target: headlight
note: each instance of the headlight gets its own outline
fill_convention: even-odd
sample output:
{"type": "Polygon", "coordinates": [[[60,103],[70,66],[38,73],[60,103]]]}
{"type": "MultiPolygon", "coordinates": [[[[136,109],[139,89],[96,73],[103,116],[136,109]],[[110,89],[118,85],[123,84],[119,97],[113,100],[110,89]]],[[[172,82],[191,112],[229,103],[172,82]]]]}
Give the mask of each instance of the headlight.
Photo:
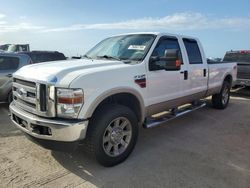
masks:
{"type": "Polygon", "coordinates": [[[81,89],[67,89],[57,88],[57,115],[58,117],[69,118],[77,118],[79,112],[84,102],[84,97],[83,90],[81,89]]]}

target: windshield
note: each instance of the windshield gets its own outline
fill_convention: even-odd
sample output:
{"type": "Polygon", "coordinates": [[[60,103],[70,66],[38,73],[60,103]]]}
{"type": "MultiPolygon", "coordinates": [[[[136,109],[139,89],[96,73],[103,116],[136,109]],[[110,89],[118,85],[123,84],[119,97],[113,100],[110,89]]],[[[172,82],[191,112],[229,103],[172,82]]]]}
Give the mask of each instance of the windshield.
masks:
{"type": "Polygon", "coordinates": [[[223,61],[236,62],[249,62],[250,64],[250,53],[248,52],[243,53],[239,52],[229,52],[231,53],[226,53],[225,57],[224,57],[223,61]]]}
{"type": "Polygon", "coordinates": [[[117,36],[109,38],[106,39],[99,43],[93,48],[88,52],[86,53],[85,57],[93,59],[97,59],[101,58],[110,59],[127,60],[132,61],[142,61],[146,55],[156,37],[156,35],[148,34],[132,34],[134,35],[129,35],[117,36]]]}

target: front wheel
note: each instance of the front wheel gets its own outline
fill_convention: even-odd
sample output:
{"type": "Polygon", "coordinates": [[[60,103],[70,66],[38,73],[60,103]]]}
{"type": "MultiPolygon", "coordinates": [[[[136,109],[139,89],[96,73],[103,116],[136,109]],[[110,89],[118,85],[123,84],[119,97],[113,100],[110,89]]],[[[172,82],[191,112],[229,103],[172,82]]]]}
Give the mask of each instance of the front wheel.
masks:
{"type": "Polygon", "coordinates": [[[230,98],[230,92],[231,86],[230,88],[230,83],[229,83],[225,81],[223,84],[223,85],[219,94],[216,94],[212,96],[212,103],[214,108],[221,109],[225,109],[228,105],[230,98]]]}
{"type": "Polygon", "coordinates": [[[129,156],[133,149],[136,143],[138,135],[138,122],[136,117],[134,113],[130,109],[125,106],[114,104],[111,104],[101,107],[90,122],[89,127],[87,134],[86,142],[90,151],[95,157],[100,164],[106,167],[113,166],[122,162],[129,156]]]}

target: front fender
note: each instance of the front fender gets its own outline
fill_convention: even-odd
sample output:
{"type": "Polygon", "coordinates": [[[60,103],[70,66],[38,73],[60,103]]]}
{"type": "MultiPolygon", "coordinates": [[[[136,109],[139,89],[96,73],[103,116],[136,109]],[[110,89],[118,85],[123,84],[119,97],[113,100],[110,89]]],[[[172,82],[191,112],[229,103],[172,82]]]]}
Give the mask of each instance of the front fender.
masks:
{"type": "Polygon", "coordinates": [[[138,100],[140,104],[140,109],[142,113],[141,122],[144,120],[146,112],[145,111],[145,104],[142,95],[136,90],[132,88],[126,87],[116,87],[103,92],[95,97],[93,98],[95,99],[90,102],[89,100],[88,103],[86,105],[84,104],[79,114],[79,117],[83,119],[87,119],[91,117],[93,114],[95,110],[102,101],[111,96],[115,94],[124,93],[128,93],[134,95],[138,100]]]}

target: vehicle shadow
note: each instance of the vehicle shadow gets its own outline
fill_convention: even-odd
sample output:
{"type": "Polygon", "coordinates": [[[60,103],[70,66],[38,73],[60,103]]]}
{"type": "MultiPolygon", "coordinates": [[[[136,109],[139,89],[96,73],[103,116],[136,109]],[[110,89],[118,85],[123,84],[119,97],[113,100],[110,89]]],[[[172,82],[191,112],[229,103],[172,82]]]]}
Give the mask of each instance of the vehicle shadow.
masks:
{"type": "MultiPolygon", "coordinates": [[[[216,163],[210,161],[209,155],[214,157],[214,153],[222,152],[221,156],[217,153],[216,158],[224,160],[223,141],[220,145],[221,136],[228,125],[220,123],[220,118],[232,113],[237,108],[239,112],[242,107],[236,100],[229,105],[232,107],[222,111],[215,111],[211,109],[211,104],[210,99],[206,99],[207,107],[201,109],[169,122],[163,126],[151,129],[146,129],[140,128],[138,142],[133,152],[127,160],[120,164],[111,168],[106,168],[101,166],[95,161],[94,157],[84,152],[84,148],[80,147],[75,151],[71,153],[67,153],[52,151],[52,155],[57,162],[70,172],[84,180],[98,187],[123,187],[122,185],[138,187],[145,187],[149,186],[156,187],[166,187],[166,182],[177,178],[186,178],[185,183],[193,185],[189,181],[194,177],[200,177],[200,170],[209,171],[211,168],[211,174],[215,174],[213,169],[217,168],[218,172],[225,168],[216,163]],[[204,169],[201,167],[206,164],[204,169]],[[185,168],[183,171],[183,165],[185,168]],[[180,174],[184,174],[182,177],[180,174]]],[[[241,97],[250,98],[249,91],[242,91],[232,92],[232,95],[241,97]]],[[[222,179],[226,171],[216,174],[215,180],[220,175],[222,179]]],[[[227,180],[233,184],[234,178],[238,175],[232,174],[231,180],[227,180]]],[[[238,126],[238,124],[232,124],[232,126],[238,126]]],[[[178,183],[174,182],[174,185],[178,186],[178,183]]]]}
{"type": "MultiPolygon", "coordinates": [[[[165,187],[165,180],[172,177],[170,171],[176,172],[181,171],[183,163],[187,166],[186,162],[189,161],[188,166],[190,163],[190,168],[193,168],[192,161],[202,146],[194,146],[199,142],[188,141],[188,138],[192,137],[190,130],[195,130],[205,132],[202,128],[211,129],[211,123],[204,124],[204,116],[201,114],[211,111],[209,106],[169,122],[163,126],[151,129],[146,129],[140,128],[140,134],[135,149],[127,160],[120,164],[111,168],[106,168],[101,166],[95,161],[94,157],[84,152],[84,148],[80,147],[75,152],[67,153],[52,151],[52,155],[56,161],[60,163],[64,168],[86,181],[98,187],[121,187],[121,185],[133,185],[136,187],[146,187],[150,185],[154,187],[165,187]],[[186,151],[186,148],[193,148],[190,150],[198,150],[196,151],[186,151]],[[193,117],[196,114],[195,123],[193,117]]],[[[205,133],[200,133],[201,136],[204,143],[212,139],[209,136],[206,138],[202,136],[205,133]]],[[[196,162],[200,160],[200,155],[196,161],[196,162]]]]}
{"type": "MultiPolygon", "coordinates": [[[[160,173],[159,170],[162,170],[162,160],[168,160],[169,164],[175,158],[168,149],[173,147],[167,148],[163,146],[161,149],[159,148],[160,144],[160,140],[165,140],[167,146],[169,140],[168,135],[172,134],[171,137],[176,134],[178,134],[178,130],[182,131],[184,124],[178,124],[172,127],[172,131],[162,131],[165,126],[159,128],[148,130],[141,128],[140,133],[137,144],[134,150],[127,160],[120,164],[116,166],[109,168],[99,165],[93,156],[85,152],[83,147],[79,147],[75,152],[70,153],[66,153],[62,152],[52,151],[52,155],[56,161],[60,163],[63,167],[72,173],[76,175],[87,182],[89,182],[97,187],[120,187],[125,185],[130,186],[135,184],[135,187],[145,187],[153,182],[154,182],[154,174],[160,173]],[[166,148],[166,153],[161,156],[157,154],[160,150],[166,148]],[[138,181],[141,182],[138,186],[138,181]],[[146,177],[152,177],[148,179],[146,177]]],[[[154,187],[159,187],[157,186],[161,183],[156,181],[154,187]]]]}

